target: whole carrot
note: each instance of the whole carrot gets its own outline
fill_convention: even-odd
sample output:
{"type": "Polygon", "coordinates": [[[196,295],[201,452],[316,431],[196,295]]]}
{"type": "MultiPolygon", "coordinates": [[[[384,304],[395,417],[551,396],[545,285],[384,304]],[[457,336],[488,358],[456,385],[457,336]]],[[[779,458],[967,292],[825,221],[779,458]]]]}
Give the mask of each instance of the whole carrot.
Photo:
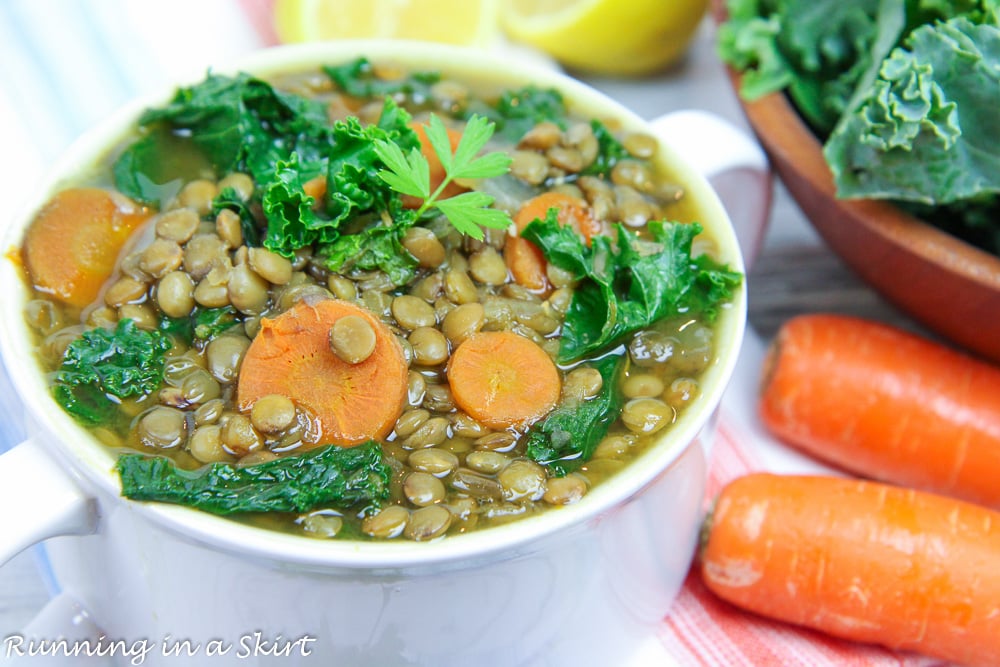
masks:
{"type": "Polygon", "coordinates": [[[855,318],[832,315],[804,315],[788,321],[779,332],[766,362],[758,412],[765,426],[779,438],[816,457],[864,477],[953,496],[1000,509],[1000,369],[908,333],[884,325],[855,318]]]}
{"type": "Polygon", "coordinates": [[[874,482],[811,476],[783,476],[759,473],[736,479],[721,492],[709,521],[699,569],[707,588],[738,607],[849,640],[878,644],[897,650],[910,650],[966,665],[999,665],[1000,655],[1000,513],[963,501],[874,482]]]}

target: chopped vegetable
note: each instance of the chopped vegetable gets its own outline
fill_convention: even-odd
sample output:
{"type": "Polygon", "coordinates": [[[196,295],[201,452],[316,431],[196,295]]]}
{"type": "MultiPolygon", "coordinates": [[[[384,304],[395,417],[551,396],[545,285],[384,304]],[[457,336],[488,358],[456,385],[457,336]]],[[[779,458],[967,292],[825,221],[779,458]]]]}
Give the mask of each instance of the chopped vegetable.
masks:
{"type": "Polygon", "coordinates": [[[562,96],[556,89],[545,89],[530,85],[520,89],[505,92],[492,107],[474,108],[470,110],[484,115],[497,125],[499,134],[506,142],[516,144],[530,130],[541,122],[551,122],[564,129],[567,125],[567,110],[562,96]]]}
{"type": "Polygon", "coordinates": [[[820,314],[795,317],[781,328],[766,362],[758,411],[765,426],[778,437],[814,456],[858,474],[906,486],[933,491],[1000,508],[1000,369],[913,335],[876,323],[844,316],[820,314]]]}
{"type": "MultiPolygon", "coordinates": [[[[549,191],[541,194],[525,202],[520,208],[514,218],[516,231],[520,234],[528,224],[537,219],[545,219],[551,209],[555,209],[555,215],[560,225],[568,225],[576,232],[582,235],[588,245],[592,237],[600,233],[602,225],[594,217],[586,202],[574,196],[562,193],[549,191]]],[[[504,257],[508,268],[515,282],[536,293],[547,293],[552,288],[546,273],[547,262],[540,248],[520,235],[507,238],[504,250],[504,257]]]]}
{"type": "Polygon", "coordinates": [[[447,378],[456,404],[473,418],[492,428],[499,429],[529,425],[550,412],[559,400],[561,389],[559,372],[550,358],[539,346],[529,339],[511,332],[482,332],[473,335],[461,343],[454,352],[447,368],[447,378]]]}
{"type": "MultiPolygon", "coordinates": [[[[242,199],[232,187],[222,189],[212,202],[212,214],[214,218],[224,209],[231,210],[239,215],[241,231],[245,245],[256,247],[261,245],[258,231],[255,219],[247,202],[242,199]]],[[[325,188],[325,178],[323,182],[325,188]]]]}
{"type": "Polygon", "coordinates": [[[541,248],[547,260],[581,279],[567,312],[558,356],[561,362],[571,362],[618,345],[628,335],[662,318],[681,313],[701,316],[711,322],[725,301],[729,300],[742,279],[741,275],[703,255],[691,258],[692,241],[701,230],[701,225],[651,221],[647,224],[653,241],[642,241],[618,224],[616,245],[606,236],[593,237],[589,248],[572,229],[559,224],[557,211],[550,209],[545,220],[536,219],[523,230],[522,236],[541,248]]]}
{"type": "Polygon", "coordinates": [[[231,305],[217,308],[206,308],[198,307],[194,308],[189,316],[180,318],[174,318],[164,317],[160,322],[159,331],[164,333],[178,336],[185,342],[189,344],[195,339],[208,340],[240,323],[237,317],[237,312],[231,305]]]}
{"type": "Polygon", "coordinates": [[[534,425],[528,435],[526,455],[541,464],[547,465],[553,475],[563,476],[587,462],[613,422],[618,419],[624,399],[619,380],[626,361],[626,356],[609,356],[589,364],[599,371],[603,380],[600,393],[591,399],[578,402],[564,402],[540,422],[534,425]]]}
{"type": "Polygon", "coordinates": [[[897,650],[914,651],[959,664],[984,666],[997,664],[1000,611],[1000,513],[949,498],[872,482],[821,477],[782,476],[760,473],[739,478],[723,489],[707,522],[699,572],[708,588],[727,601],[749,611],[854,641],[879,644],[897,650]]]}
{"type": "Polygon", "coordinates": [[[96,188],[69,188],[54,195],[38,213],[27,230],[23,245],[24,261],[34,288],[74,307],[83,308],[97,299],[103,284],[113,272],[118,255],[131,234],[151,216],[148,210],[112,192],[96,188]]]}
{"type": "Polygon", "coordinates": [[[99,424],[106,421],[113,421],[120,399],[148,394],[159,387],[163,377],[165,352],[172,346],[169,341],[161,332],[140,330],[131,319],[122,319],[113,331],[99,328],[84,332],[67,347],[59,370],[53,376],[53,390],[55,398],[69,413],[85,424],[99,424]]]}
{"type": "Polygon", "coordinates": [[[169,458],[123,453],[115,466],[121,478],[123,495],[134,500],[163,502],[185,505],[221,515],[250,512],[305,512],[321,506],[330,507],[377,506],[388,498],[391,470],[383,459],[380,445],[372,440],[349,449],[330,445],[253,466],[239,466],[223,463],[214,463],[200,470],[190,471],[179,469],[169,458]]]}
{"type": "MultiPolygon", "coordinates": [[[[252,175],[258,184],[267,183],[279,160],[287,161],[291,153],[295,153],[304,170],[314,175],[321,173],[326,165],[326,153],[332,146],[332,135],[324,103],[277,90],[261,79],[242,73],[236,76],[210,75],[201,83],[179,90],[168,105],[148,110],[140,117],[140,125],[148,129],[162,123],[172,129],[171,136],[185,135],[200,149],[220,174],[243,171],[252,175]]],[[[143,183],[154,183],[161,162],[170,161],[171,143],[159,142],[163,135],[151,132],[130,147],[115,163],[115,182],[121,191],[142,201],[156,202],[147,198],[143,183]]]]}
{"type": "Polygon", "coordinates": [[[598,144],[598,152],[593,163],[583,170],[582,174],[595,175],[609,177],[613,168],[622,160],[631,157],[624,147],[600,120],[593,119],[590,124],[598,144]]]}
{"type": "Polygon", "coordinates": [[[367,58],[362,57],[338,66],[324,66],[323,70],[335,85],[346,94],[358,98],[364,98],[394,96],[404,96],[419,104],[432,97],[431,87],[440,80],[440,73],[431,71],[412,72],[397,78],[381,78],[367,58]]]}
{"type": "Polygon", "coordinates": [[[240,411],[249,411],[259,398],[273,394],[285,396],[312,413],[319,427],[311,446],[328,443],[349,447],[388,435],[402,411],[406,399],[408,368],[402,349],[391,331],[367,310],[344,301],[326,299],[313,302],[301,301],[274,319],[262,319],[261,329],[246,352],[240,371],[237,394],[240,411]],[[354,315],[369,323],[376,335],[375,350],[362,362],[353,364],[343,361],[330,348],[330,333],[338,319],[354,315]]]}

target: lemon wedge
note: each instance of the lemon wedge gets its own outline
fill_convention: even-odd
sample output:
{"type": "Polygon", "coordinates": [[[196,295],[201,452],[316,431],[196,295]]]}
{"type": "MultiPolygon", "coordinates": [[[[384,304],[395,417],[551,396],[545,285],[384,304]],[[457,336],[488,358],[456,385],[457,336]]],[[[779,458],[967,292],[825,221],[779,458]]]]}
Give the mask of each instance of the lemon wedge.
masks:
{"type": "Polygon", "coordinates": [[[501,24],[510,38],[544,51],[565,66],[590,73],[635,76],[652,73],[676,61],[685,51],[705,13],[708,0],[504,0],[501,11],[501,24]]]}
{"type": "Polygon", "coordinates": [[[387,38],[410,39],[465,45],[485,46],[491,44],[498,33],[498,0],[276,0],[274,8],[275,29],[279,39],[284,42],[299,42],[357,38],[387,38]]]}

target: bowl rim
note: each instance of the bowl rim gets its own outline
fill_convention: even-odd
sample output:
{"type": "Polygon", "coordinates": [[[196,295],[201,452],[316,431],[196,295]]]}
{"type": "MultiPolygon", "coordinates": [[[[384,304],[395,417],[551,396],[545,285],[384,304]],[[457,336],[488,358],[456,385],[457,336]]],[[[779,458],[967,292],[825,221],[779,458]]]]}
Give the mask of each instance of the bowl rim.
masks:
{"type": "MultiPolygon", "coordinates": [[[[110,451],[103,447],[53,401],[35,357],[23,311],[28,290],[16,258],[21,236],[40,205],[56,190],[122,139],[144,108],[168,101],[178,86],[196,82],[181,80],[131,102],[79,138],[45,176],[5,231],[6,261],[0,263],[0,282],[8,296],[0,304],[0,350],[15,389],[41,431],[40,442],[85,485],[103,497],[112,497],[143,518],[180,537],[217,550],[279,562],[282,567],[342,568],[352,570],[406,570],[461,561],[463,565],[509,556],[546,537],[558,535],[595,519],[633,497],[667,470],[688,448],[698,446],[698,435],[711,420],[735,367],[745,328],[747,292],[745,278],[717,322],[718,341],[716,360],[704,374],[706,390],[700,395],[698,404],[684,411],[666,435],[623,470],[590,491],[578,503],[520,519],[509,524],[427,542],[389,541],[317,540],[253,526],[186,507],[157,503],[139,503],[122,498],[110,451]]],[[[418,69],[437,69],[460,79],[488,72],[491,79],[513,85],[529,83],[559,89],[575,109],[596,110],[619,119],[627,126],[648,130],[648,123],[604,94],[567,75],[490,52],[424,42],[376,40],[345,40],[336,42],[278,46],[257,51],[210,70],[219,74],[246,71],[261,76],[350,60],[359,56],[418,69]]],[[[706,180],[661,140],[662,158],[695,198],[705,227],[711,229],[721,255],[733,270],[745,271],[735,233],[722,205],[706,180]]]]}

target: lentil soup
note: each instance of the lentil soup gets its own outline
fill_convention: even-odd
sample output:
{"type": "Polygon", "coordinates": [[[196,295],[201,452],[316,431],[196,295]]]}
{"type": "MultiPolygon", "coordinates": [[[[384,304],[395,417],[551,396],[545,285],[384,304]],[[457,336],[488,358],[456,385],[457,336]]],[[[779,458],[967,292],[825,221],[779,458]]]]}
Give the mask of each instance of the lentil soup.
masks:
{"type": "Polygon", "coordinates": [[[577,502],[648,449],[699,399],[702,379],[716,360],[716,321],[741,288],[741,276],[722,261],[715,239],[700,228],[701,208],[688,194],[685,178],[666,169],[657,140],[612,118],[595,117],[549,88],[470,85],[464,79],[362,59],[311,71],[265,77],[212,75],[143,115],[140,127],[85,178],[53,194],[27,232],[20,252],[33,296],[24,309],[57,402],[115,455],[124,495],[135,499],[179,503],[269,528],[320,538],[429,540],[493,526],[577,502]]]}

